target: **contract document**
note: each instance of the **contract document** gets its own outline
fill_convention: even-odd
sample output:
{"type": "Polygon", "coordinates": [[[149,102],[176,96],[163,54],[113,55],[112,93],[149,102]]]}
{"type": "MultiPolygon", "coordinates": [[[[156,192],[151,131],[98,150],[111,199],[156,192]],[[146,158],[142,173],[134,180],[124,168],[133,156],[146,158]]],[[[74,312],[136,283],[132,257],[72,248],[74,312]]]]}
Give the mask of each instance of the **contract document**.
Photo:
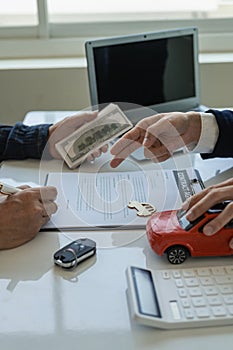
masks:
{"type": "Polygon", "coordinates": [[[48,173],[46,181],[46,185],[51,185],[56,187],[58,191],[57,203],[59,207],[57,211],[42,229],[83,229],[121,229],[144,228],[149,217],[138,216],[137,209],[128,207],[130,201],[136,201],[140,203],[146,203],[155,207],[157,211],[161,211],[180,208],[183,202],[192,195],[202,190],[204,186],[199,174],[197,170],[191,168],[180,170],[156,170],[120,172],[109,172],[87,173],[80,172],[70,173],[48,173]]]}

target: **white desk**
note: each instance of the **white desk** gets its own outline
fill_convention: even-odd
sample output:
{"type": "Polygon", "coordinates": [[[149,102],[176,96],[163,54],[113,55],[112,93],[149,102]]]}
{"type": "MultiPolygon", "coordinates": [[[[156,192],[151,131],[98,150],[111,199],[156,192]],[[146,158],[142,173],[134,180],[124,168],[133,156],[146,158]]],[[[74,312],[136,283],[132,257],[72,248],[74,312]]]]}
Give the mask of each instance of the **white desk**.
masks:
{"type": "MultiPolygon", "coordinates": [[[[184,330],[164,331],[132,324],[129,316],[126,298],[126,286],[125,269],[130,264],[144,267],[155,268],[169,266],[166,257],[159,257],[154,254],[149,246],[143,230],[139,231],[85,232],[65,232],[68,236],[75,239],[82,236],[87,236],[97,241],[97,255],[72,271],[65,271],[53,265],[52,258],[53,253],[62,245],[69,243],[64,233],[48,232],[39,233],[34,240],[18,248],[0,252],[0,348],[4,350],[78,349],[93,350],[102,349],[121,350],[147,350],[151,349],[168,350],[193,350],[206,348],[216,350],[224,346],[224,350],[232,349],[233,339],[233,326],[184,330]]],[[[31,181],[38,182],[40,163],[34,159],[26,161],[11,161],[4,164],[0,171],[0,176],[15,178],[21,181],[31,181]]],[[[215,173],[214,168],[222,166],[230,167],[233,163],[218,161],[202,161],[197,157],[191,161],[200,169],[202,177],[205,181],[215,173]]],[[[190,258],[185,262],[185,266],[232,264],[232,257],[226,258],[190,258]]],[[[108,154],[97,160],[95,164],[86,165],[87,171],[94,171],[102,166],[102,170],[109,170],[108,154]]],[[[60,168],[60,161],[49,161],[41,167],[41,181],[47,171],[53,171],[60,168]]],[[[136,167],[150,168],[156,166],[149,162],[137,164],[127,160],[120,170],[136,167]]],[[[191,162],[186,157],[180,156],[174,162],[179,166],[186,166],[191,162]]],[[[175,166],[173,161],[164,163],[164,167],[175,166]]]]}

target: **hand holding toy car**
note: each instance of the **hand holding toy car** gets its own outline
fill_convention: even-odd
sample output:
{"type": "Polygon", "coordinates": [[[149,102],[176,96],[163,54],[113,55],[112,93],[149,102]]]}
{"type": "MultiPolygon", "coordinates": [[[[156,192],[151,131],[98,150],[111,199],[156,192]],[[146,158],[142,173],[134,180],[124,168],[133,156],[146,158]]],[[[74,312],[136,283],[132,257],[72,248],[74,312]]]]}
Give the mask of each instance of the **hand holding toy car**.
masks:
{"type": "MultiPolygon", "coordinates": [[[[225,207],[223,211],[212,220],[205,225],[203,229],[203,233],[208,236],[213,235],[226,225],[233,217],[233,179],[230,179],[219,184],[209,187],[198,193],[193,196],[183,204],[182,208],[186,210],[188,209],[186,217],[189,221],[197,220],[196,219],[210,208],[216,204],[222,202],[226,200],[231,200],[231,202],[225,207]]],[[[230,240],[230,246],[233,250],[233,240],[230,240]]]]}

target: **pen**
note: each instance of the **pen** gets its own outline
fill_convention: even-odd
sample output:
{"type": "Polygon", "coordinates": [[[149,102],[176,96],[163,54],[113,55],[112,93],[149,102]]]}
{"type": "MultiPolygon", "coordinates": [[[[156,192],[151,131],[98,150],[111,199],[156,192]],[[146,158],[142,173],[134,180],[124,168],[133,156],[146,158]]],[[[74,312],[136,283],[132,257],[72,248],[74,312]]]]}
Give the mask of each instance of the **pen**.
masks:
{"type": "Polygon", "coordinates": [[[22,189],[16,187],[0,182],[0,193],[7,195],[10,195],[21,191],[22,189]]]}

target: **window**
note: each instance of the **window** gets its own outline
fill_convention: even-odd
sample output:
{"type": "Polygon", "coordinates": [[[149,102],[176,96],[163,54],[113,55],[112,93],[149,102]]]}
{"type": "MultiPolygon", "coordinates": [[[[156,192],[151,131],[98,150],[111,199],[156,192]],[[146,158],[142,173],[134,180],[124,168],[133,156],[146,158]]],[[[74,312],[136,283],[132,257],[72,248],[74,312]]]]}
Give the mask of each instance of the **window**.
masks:
{"type": "Polygon", "coordinates": [[[0,0],[0,27],[13,26],[11,27],[20,26],[37,25],[38,23],[37,10],[37,5],[36,0],[32,1],[33,0],[21,0],[23,1],[11,0],[6,1],[4,0],[0,0]]]}
{"type": "Polygon", "coordinates": [[[233,0],[165,0],[161,1],[147,0],[140,1],[126,0],[119,0],[114,2],[106,0],[8,0],[0,0],[0,57],[29,56],[75,56],[84,54],[84,41],[94,37],[110,36],[169,29],[188,26],[195,26],[199,27],[200,45],[200,51],[233,51],[233,0]]]}
{"type": "Polygon", "coordinates": [[[69,0],[48,0],[48,9],[50,21],[55,23],[68,22],[82,22],[86,20],[90,20],[97,22],[105,20],[116,20],[137,18],[144,19],[148,18],[155,19],[178,19],[205,18],[210,18],[229,17],[229,6],[232,6],[231,0],[226,1],[218,0],[197,0],[193,1],[175,0],[165,0],[161,1],[147,0],[134,2],[132,7],[132,0],[119,0],[114,2],[107,0],[87,0],[83,1],[69,0]]]}

